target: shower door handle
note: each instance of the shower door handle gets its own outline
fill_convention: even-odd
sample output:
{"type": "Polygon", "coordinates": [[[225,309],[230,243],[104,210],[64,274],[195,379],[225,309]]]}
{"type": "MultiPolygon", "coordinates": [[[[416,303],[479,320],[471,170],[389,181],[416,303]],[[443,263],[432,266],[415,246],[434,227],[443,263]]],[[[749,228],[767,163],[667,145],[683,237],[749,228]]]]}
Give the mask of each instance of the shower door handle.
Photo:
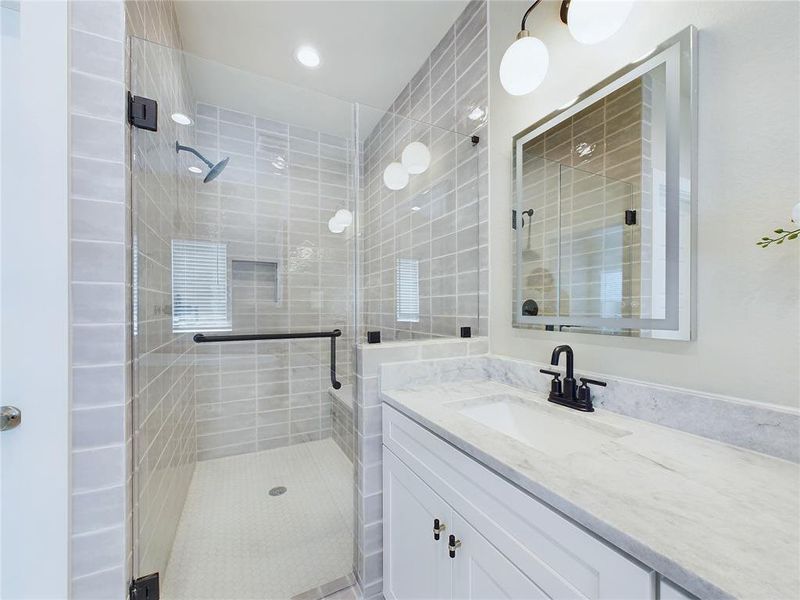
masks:
{"type": "Polygon", "coordinates": [[[20,425],[22,417],[21,410],[13,406],[2,406],[0,409],[0,431],[4,431],[12,429],[20,425]]]}

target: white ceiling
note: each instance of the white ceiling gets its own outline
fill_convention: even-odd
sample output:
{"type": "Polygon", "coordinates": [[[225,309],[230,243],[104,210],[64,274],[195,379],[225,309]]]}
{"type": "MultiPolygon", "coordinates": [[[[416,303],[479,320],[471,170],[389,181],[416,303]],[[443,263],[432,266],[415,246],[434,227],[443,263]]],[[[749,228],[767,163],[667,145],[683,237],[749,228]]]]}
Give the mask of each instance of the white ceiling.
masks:
{"type": "MultiPolygon", "coordinates": [[[[386,109],[421,65],[466,5],[466,0],[276,0],[245,1],[235,0],[185,0],[175,3],[185,52],[254,74],[269,77],[344,100],[355,101],[380,109],[386,109]],[[306,69],[294,59],[294,50],[305,43],[319,50],[322,63],[317,69],[306,69]]],[[[332,128],[321,126],[341,119],[350,110],[342,104],[306,93],[262,79],[231,71],[205,61],[188,60],[190,74],[197,99],[296,123],[301,116],[305,124],[324,131],[332,128]]],[[[377,110],[361,117],[368,125],[381,117],[377,110]]],[[[332,127],[338,132],[350,127],[348,122],[332,127]]]]}

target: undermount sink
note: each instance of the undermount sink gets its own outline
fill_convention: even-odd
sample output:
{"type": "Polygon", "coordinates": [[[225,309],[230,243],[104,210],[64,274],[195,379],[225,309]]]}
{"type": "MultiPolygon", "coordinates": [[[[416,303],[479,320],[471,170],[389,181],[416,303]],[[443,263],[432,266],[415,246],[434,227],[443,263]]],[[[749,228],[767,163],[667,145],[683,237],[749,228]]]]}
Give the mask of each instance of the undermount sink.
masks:
{"type": "Polygon", "coordinates": [[[628,431],[593,421],[592,414],[576,413],[567,408],[552,406],[509,394],[500,394],[469,400],[449,403],[448,406],[463,415],[489,428],[493,429],[548,455],[557,457],[590,450],[610,441],[631,434],[628,431]]]}

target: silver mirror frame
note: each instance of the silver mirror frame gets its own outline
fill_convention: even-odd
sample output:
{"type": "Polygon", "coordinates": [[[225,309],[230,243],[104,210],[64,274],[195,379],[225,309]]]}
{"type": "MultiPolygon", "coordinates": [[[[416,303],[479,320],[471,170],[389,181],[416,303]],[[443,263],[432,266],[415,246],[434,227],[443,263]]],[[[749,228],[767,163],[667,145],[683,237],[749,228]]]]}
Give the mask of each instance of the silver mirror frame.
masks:
{"type": "Polygon", "coordinates": [[[521,245],[514,236],[515,269],[512,308],[513,327],[561,330],[567,328],[572,332],[619,334],[632,331],[647,332],[647,337],[686,340],[694,339],[696,314],[696,256],[698,86],[697,81],[697,28],[690,26],[659,45],[646,55],[626,66],[585,91],[566,107],[556,110],[513,137],[514,207],[519,211],[518,203],[522,197],[522,161],[524,144],[586,108],[636,78],[662,64],[666,65],[667,74],[666,231],[666,307],[664,319],[648,319],[628,317],[611,318],[572,316],[535,316],[518,314],[514,307],[522,307],[521,264],[521,245]],[[690,181],[688,226],[680,229],[680,181],[690,181]],[[681,236],[691,236],[684,255],[680,255],[681,236]],[[680,126],[681,117],[688,114],[689,130],[680,126]],[[689,160],[680,161],[681,148],[688,148],[689,160]],[[688,302],[681,303],[681,297],[688,298],[688,302]]]}

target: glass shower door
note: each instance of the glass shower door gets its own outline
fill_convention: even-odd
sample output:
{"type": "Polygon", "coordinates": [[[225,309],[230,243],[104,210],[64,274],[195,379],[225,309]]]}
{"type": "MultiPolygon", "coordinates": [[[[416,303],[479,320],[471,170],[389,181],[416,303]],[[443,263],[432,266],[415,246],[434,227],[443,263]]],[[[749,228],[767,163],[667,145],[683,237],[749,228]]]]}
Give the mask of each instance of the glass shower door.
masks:
{"type": "Polygon", "coordinates": [[[158,131],[132,129],[133,251],[133,368],[134,576],[159,573],[163,598],[289,598],[307,592],[314,596],[352,582],[353,552],[352,376],[354,228],[330,220],[354,211],[352,105],[135,38],[131,47],[132,92],[158,101],[158,131]],[[343,332],[337,339],[336,376],[343,388],[332,390],[330,338],[291,337],[335,330],[343,332]],[[239,339],[262,334],[289,336],[285,339],[239,339]]]}

